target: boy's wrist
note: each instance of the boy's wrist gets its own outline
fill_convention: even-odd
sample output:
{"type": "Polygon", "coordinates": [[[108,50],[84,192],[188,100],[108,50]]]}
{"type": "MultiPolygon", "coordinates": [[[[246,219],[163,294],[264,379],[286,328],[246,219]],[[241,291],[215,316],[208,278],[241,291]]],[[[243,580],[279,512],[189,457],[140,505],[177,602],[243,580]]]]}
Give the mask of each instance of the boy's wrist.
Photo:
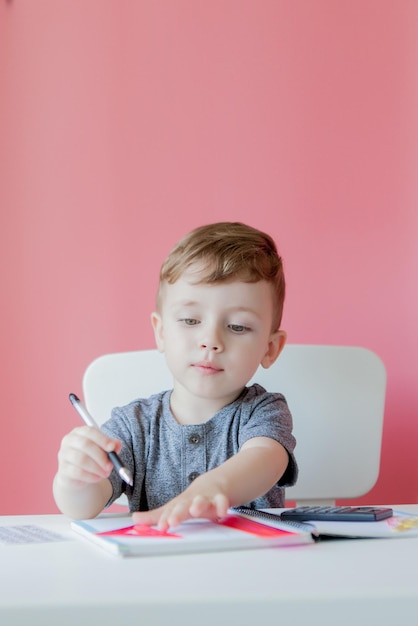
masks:
{"type": "Polygon", "coordinates": [[[61,512],[70,517],[80,519],[94,517],[102,510],[112,494],[112,488],[110,482],[106,479],[93,483],[87,483],[64,478],[57,473],[54,479],[53,486],[53,492],[56,503],[61,512]]]}

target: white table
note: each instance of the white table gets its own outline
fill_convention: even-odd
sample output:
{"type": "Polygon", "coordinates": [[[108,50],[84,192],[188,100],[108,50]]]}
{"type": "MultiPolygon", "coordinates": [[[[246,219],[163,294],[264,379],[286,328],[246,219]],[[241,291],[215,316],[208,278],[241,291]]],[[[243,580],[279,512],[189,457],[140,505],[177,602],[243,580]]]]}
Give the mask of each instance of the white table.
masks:
{"type": "MultiPolygon", "coordinates": [[[[414,624],[418,618],[418,539],[336,540],[298,547],[224,552],[178,556],[120,559],[74,535],[65,516],[0,516],[0,526],[32,524],[55,531],[66,537],[68,541],[23,545],[0,545],[0,625],[5,626],[65,626],[69,625],[156,626],[178,625],[187,626],[252,626],[269,623],[296,626],[333,626],[414,624]]],[[[418,506],[397,506],[393,507],[418,514],[418,506]]]]}

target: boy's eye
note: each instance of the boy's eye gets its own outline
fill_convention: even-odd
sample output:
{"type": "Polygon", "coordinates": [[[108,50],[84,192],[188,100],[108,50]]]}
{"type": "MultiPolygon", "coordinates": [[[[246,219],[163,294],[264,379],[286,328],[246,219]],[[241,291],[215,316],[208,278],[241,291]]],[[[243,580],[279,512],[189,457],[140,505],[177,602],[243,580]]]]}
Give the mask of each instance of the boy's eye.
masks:
{"type": "Polygon", "coordinates": [[[229,327],[234,333],[243,333],[250,330],[249,328],[243,325],[234,324],[230,324],[229,327]]]}
{"type": "Polygon", "coordinates": [[[186,325],[192,326],[198,324],[199,322],[198,320],[191,318],[184,318],[179,321],[181,321],[186,325]]]}

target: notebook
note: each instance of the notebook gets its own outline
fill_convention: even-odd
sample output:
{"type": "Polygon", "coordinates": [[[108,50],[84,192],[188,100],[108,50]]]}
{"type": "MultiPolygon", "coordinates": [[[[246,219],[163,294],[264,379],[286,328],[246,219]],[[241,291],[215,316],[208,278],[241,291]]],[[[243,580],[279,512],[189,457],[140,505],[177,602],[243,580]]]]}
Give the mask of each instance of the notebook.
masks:
{"type": "Polygon", "coordinates": [[[261,520],[250,519],[231,509],[227,517],[217,522],[201,519],[188,520],[180,525],[167,531],[159,531],[155,526],[133,525],[131,516],[106,514],[90,520],[75,521],[71,522],[72,529],[81,536],[113,554],[123,557],[160,555],[274,547],[286,547],[307,544],[312,544],[314,540],[310,529],[298,523],[276,520],[265,523],[261,520]]]}
{"type": "MultiPolygon", "coordinates": [[[[393,516],[380,521],[368,521],[364,522],[358,521],[349,522],[341,521],[313,521],[299,522],[299,528],[311,531],[316,540],[323,538],[363,538],[397,538],[418,537],[418,515],[409,514],[408,512],[394,511],[393,516]]],[[[267,523],[274,523],[275,518],[280,520],[280,510],[270,510],[266,511],[253,509],[249,509],[245,507],[237,507],[237,511],[243,516],[248,519],[253,519],[267,523]]]]}

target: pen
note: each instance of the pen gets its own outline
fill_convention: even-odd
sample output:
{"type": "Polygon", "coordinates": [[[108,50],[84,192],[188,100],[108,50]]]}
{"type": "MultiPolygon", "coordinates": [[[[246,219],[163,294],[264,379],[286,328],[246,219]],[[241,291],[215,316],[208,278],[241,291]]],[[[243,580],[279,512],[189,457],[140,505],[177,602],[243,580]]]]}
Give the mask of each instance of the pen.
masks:
{"type": "MultiPolygon", "coordinates": [[[[99,430],[101,430],[91,415],[83,405],[78,397],[74,394],[70,392],[69,397],[72,404],[86,425],[93,427],[99,430]]],[[[123,465],[117,453],[112,451],[106,453],[113,464],[119,475],[128,485],[133,486],[133,479],[129,470],[125,467],[123,465]]]]}

